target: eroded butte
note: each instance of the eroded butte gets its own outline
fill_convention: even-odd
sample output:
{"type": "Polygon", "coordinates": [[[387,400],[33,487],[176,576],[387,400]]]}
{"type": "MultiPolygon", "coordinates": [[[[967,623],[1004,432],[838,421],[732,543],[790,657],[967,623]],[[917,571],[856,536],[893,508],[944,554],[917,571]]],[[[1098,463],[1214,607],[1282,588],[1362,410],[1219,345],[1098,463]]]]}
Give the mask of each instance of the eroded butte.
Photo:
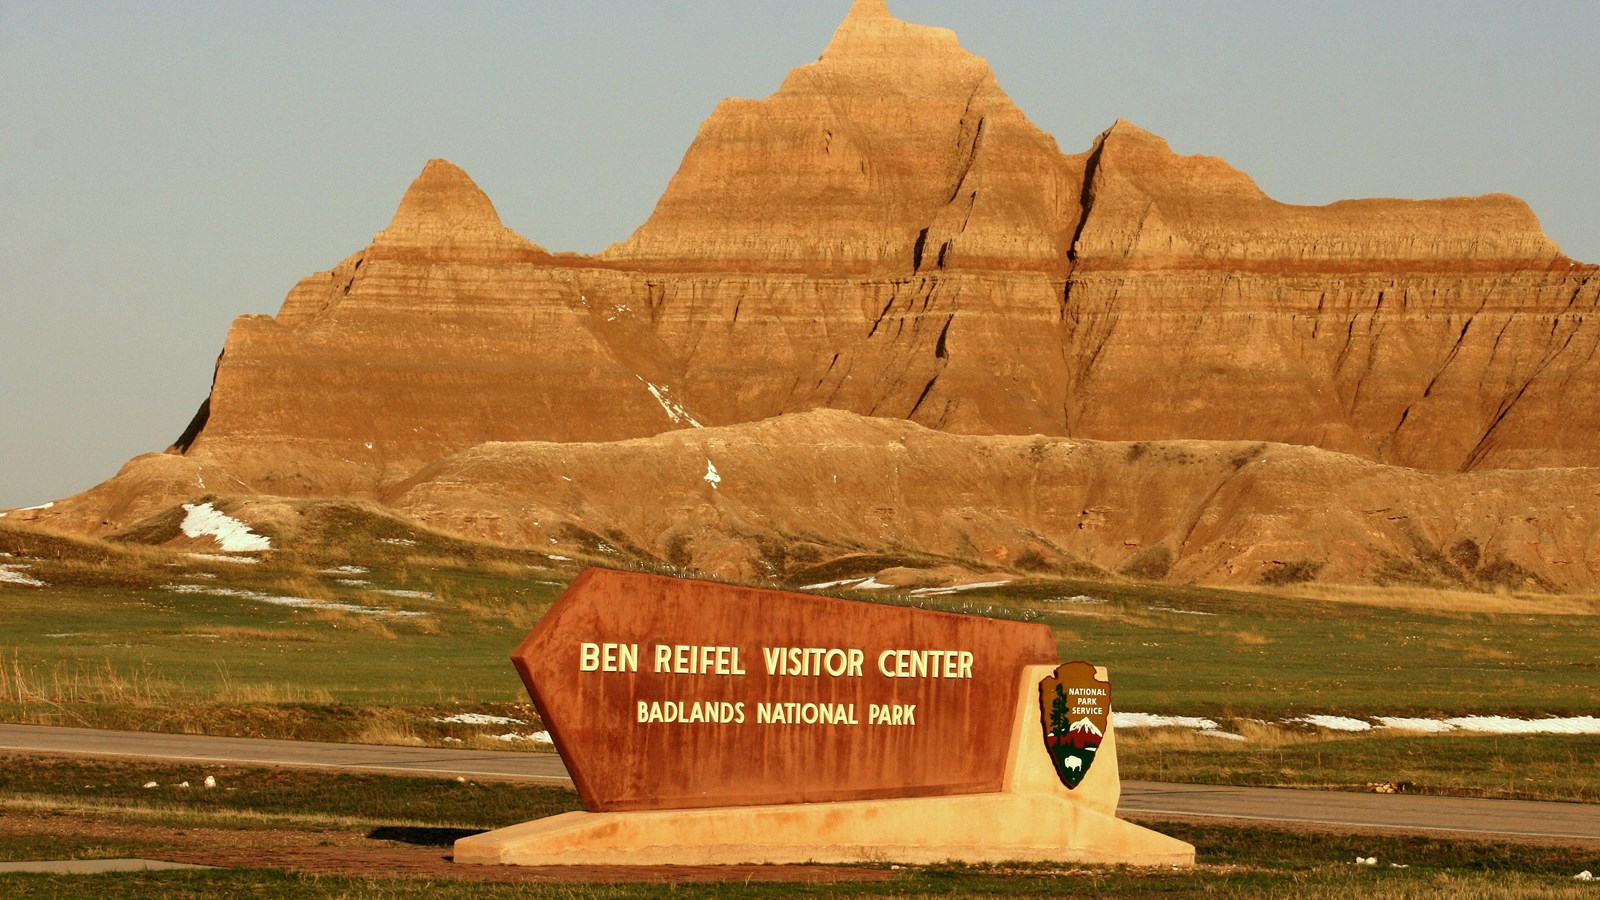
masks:
{"type": "Polygon", "coordinates": [[[1325,579],[1418,578],[1594,590],[1600,456],[1600,269],[1565,258],[1524,203],[1510,196],[1282,205],[1219,158],[1176,156],[1161,138],[1119,120],[1080,154],[1065,154],[1008,99],[985,61],[963,50],[952,32],[899,21],[881,0],[859,0],[818,61],[795,69],[770,98],[724,101],[704,124],[650,219],[629,238],[592,257],[550,253],[509,230],[465,172],[442,160],[429,162],[370,246],[294,287],[277,316],[243,316],[229,333],[206,407],[168,452],[137,458],[101,487],[16,519],[109,534],[189,499],[215,494],[375,498],[427,523],[483,538],[544,545],[560,526],[626,541],[637,552],[736,577],[782,569],[802,546],[821,555],[900,548],[1002,566],[1028,561],[1208,582],[1253,582],[1289,566],[1325,579]]]}

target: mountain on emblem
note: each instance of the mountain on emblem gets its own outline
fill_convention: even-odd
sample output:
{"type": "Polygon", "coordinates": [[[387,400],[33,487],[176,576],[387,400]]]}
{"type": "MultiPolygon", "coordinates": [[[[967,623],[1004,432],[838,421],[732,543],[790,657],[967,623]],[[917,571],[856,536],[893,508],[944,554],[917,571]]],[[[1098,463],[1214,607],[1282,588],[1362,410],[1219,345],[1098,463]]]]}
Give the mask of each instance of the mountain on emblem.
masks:
{"type": "Polygon", "coordinates": [[[1040,683],[1041,720],[1044,732],[1044,742],[1058,776],[1066,787],[1073,790],[1083,781],[1093,763],[1109,723],[1110,709],[1110,686],[1108,681],[1100,680],[1095,665],[1082,661],[1063,664],[1040,683]]]}
{"type": "Polygon", "coordinates": [[[1093,722],[1086,718],[1082,718],[1072,723],[1070,727],[1070,731],[1083,731],[1090,732],[1097,737],[1103,737],[1103,730],[1095,726],[1093,722]]]}

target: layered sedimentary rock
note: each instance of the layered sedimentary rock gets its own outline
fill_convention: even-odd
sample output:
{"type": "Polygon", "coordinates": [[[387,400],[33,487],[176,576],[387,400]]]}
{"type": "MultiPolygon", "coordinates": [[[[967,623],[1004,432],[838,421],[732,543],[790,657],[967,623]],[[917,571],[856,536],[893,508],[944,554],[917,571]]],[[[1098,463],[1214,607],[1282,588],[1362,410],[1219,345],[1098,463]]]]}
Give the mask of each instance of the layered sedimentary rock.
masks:
{"type": "Polygon", "coordinates": [[[670,564],[748,577],[778,574],[845,555],[893,550],[935,554],[984,566],[1111,573],[1225,584],[1321,579],[1348,582],[1397,579],[1590,591],[1600,582],[1600,470],[1504,470],[1468,473],[1423,473],[1306,447],[1237,442],[1108,443],[1038,436],[957,436],[900,422],[819,410],[762,422],[606,444],[486,444],[439,462],[392,490],[384,502],[409,516],[447,530],[505,543],[593,551],[598,542],[670,564]]]}
{"type": "MultiPolygon", "coordinates": [[[[1220,159],[1175,155],[1161,138],[1119,121],[1079,155],[1066,155],[1010,101],[983,60],[963,50],[951,32],[896,20],[881,0],[858,0],[819,60],[796,69],[768,99],[724,101],[704,124],[652,216],[635,234],[595,257],[551,254],[509,231],[468,175],[443,160],[429,163],[370,247],[296,286],[276,317],[242,317],[229,335],[206,407],[165,458],[136,459],[117,480],[40,516],[73,527],[112,531],[187,493],[234,491],[303,496],[384,497],[428,464],[487,442],[612,442],[824,408],[906,421],[959,436],[1035,435],[1104,441],[1243,441],[1322,448],[1374,463],[1447,473],[1600,465],[1600,269],[1566,259],[1515,197],[1348,201],[1317,208],[1281,205],[1220,159]]],[[[922,500],[930,510],[962,504],[935,491],[922,500]]],[[[1177,569],[1183,577],[1212,577],[1220,568],[1177,569]]]]}

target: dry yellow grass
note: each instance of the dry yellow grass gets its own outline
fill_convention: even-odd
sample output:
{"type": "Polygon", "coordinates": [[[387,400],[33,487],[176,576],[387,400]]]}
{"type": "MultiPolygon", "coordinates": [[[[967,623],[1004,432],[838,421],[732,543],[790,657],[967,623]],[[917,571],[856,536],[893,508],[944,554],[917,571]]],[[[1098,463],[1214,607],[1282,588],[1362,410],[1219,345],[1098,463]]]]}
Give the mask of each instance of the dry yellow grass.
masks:
{"type": "Polygon", "coordinates": [[[328,624],[333,628],[370,635],[386,640],[396,640],[399,636],[388,623],[376,616],[350,613],[337,610],[318,610],[309,614],[312,620],[328,624]]]}
{"type": "Polygon", "coordinates": [[[210,698],[214,702],[224,704],[262,704],[266,705],[311,703],[320,704],[331,704],[334,699],[330,692],[320,687],[288,684],[238,683],[229,682],[216,689],[210,698]]]}
{"type": "Polygon", "coordinates": [[[291,629],[274,629],[239,626],[192,626],[184,629],[179,633],[186,636],[224,641],[259,642],[314,643],[326,640],[323,636],[309,630],[291,629]]]}
{"type": "Polygon", "coordinates": [[[356,743],[398,746],[422,746],[427,744],[411,724],[387,717],[383,717],[364,726],[356,737],[356,743]]]}
{"type": "Polygon", "coordinates": [[[1315,742],[1324,738],[1307,730],[1286,728],[1270,723],[1246,720],[1224,724],[1224,728],[1244,737],[1247,741],[1240,743],[1233,739],[1211,735],[1187,728],[1156,728],[1118,729],[1116,738],[1122,753],[1130,751],[1180,751],[1211,750],[1239,745],[1256,750],[1276,748],[1315,742]]]}
{"type": "Polygon", "coordinates": [[[1533,615],[1600,615],[1600,597],[1581,595],[1551,595],[1523,592],[1496,592],[1488,593],[1407,586],[1384,587],[1347,585],[1304,584],[1284,587],[1252,589],[1279,596],[1347,603],[1419,612],[1533,615]]]}
{"type": "Polygon", "coordinates": [[[130,673],[118,672],[109,660],[89,661],[61,661],[49,664],[25,663],[14,654],[8,659],[0,659],[0,702],[28,705],[33,704],[52,706],[89,703],[160,704],[170,700],[177,686],[143,668],[130,673]]]}

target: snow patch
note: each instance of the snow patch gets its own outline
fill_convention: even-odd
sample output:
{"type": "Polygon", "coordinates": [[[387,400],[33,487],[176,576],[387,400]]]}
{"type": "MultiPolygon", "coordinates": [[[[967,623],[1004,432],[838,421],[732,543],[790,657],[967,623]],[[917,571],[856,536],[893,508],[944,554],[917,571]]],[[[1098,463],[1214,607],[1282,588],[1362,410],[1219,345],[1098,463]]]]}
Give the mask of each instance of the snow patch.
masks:
{"type": "Polygon", "coordinates": [[[450,724],[483,725],[523,725],[527,724],[524,720],[508,717],[477,713],[464,713],[445,717],[433,717],[434,722],[450,724]]]}
{"type": "Polygon", "coordinates": [[[531,734],[508,733],[496,736],[495,739],[506,742],[531,742],[537,745],[547,746],[552,745],[553,741],[547,731],[542,731],[531,734]]]}
{"type": "Polygon", "coordinates": [[[1453,728],[1469,732],[1503,734],[1543,734],[1600,735],[1600,717],[1584,716],[1563,718],[1521,719],[1497,716],[1466,716],[1447,719],[1443,723],[1453,728]]]}
{"type": "Polygon", "coordinates": [[[800,590],[824,590],[838,587],[849,584],[853,584],[862,579],[854,578],[845,579],[803,586],[800,590]]]}
{"type": "Polygon", "coordinates": [[[383,595],[406,599],[431,600],[435,599],[435,595],[429,592],[394,589],[381,589],[370,592],[383,595]]]}
{"type": "Polygon", "coordinates": [[[230,553],[263,551],[271,549],[270,540],[251,531],[247,525],[215,509],[210,503],[186,504],[182,505],[187,514],[180,527],[184,534],[192,539],[207,536],[214,538],[222,550],[230,553]]]}
{"type": "Polygon", "coordinates": [[[1142,728],[1178,727],[1201,731],[1216,731],[1221,728],[1216,721],[1207,718],[1184,716],[1171,716],[1134,712],[1113,712],[1112,719],[1114,727],[1126,729],[1142,728]]]}
{"type": "Polygon", "coordinates": [[[1077,595],[1070,597],[1060,597],[1050,598],[1045,602],[1056,603],[1063,603],[1091,605],[1107,604],[1108,600],[1085,595],[1077,595]]]}
{"type": "Polygon", "coordinates": [[[399,610],[392,610],[349,603],[296,597],[271,595],[256,591],[191,584],[164,585],[161,589],[182,594],[193,594],[242,599],[290,608],[345,612],[360,615],[406,618],[421,617],[428,613],[399,610]]]}
{"type": "Polygon", "coordinates": [[[826,590],[838,588],[847,588],[855,590],[877,590],[892,589],[893,585],[878,582],[875,577],[856,577],[804,586],[800,590],[826,590]]]}
{"type": "Polygon", "coordinates": [[[1148,608],[1150,611],[1165,612],[1180,615],[1214,617],[1215,613],[1187,610],[1170,607],[1160,606],[1153,606],[1148,608]]]}
{"type": "Polygon", "coordinates": [[[12,511],[17,512],[42,511],[48,510],[54,507],[55,503],[53,500],[40,505],[16,509],[12,511]]]}
{"type": "Polygon", "coordinates": [[[233,557],[214,554],[188,553],[188,557],[205,561],[241,565],[259,564],[260,560],[252,557],[233,557]]]}
{"type": "Polygon", "coordinates": [[[48,585],[44,582],[23,574],[23,571],[32,567],[26,564],[5,564],[0,566],[0,584],[8,584],[32,587],[44,587],[48,585]]]}
{"type": "Polygon", "coordinates": [[[713,462],[707,459],[707,471],[704,476],[704,480],[711,485],[714,490],[719,488],[722,478],[718,472],[713,462]]]}
{"type": "MultiPolygon", "coordinates": [[[[1309,715],[1280,720],[1282,724],[1309,725],[1327,730],[1348,733],[1370,732],[1377,728],[1409,731],[1428,734],[1441,734],[1455,732],[1515,735],[1552,734],[1569,735],[1600,735],[1600,716],[1555,717],[1528,719],[1499,716],[1463,716],[1441,719],[1414,717],[1373,716],[1376,725],[1362,718],[1333,715],[1309,715]]],[[[1132,712],[1114,712],[1112,718],[1116,728],[1182,727],[1203,735],[1237,741],[1247,740],[1244,736],[1221,730],[1217,722],[1208,718],[1160,715],[1132,712]]]]}
{"type": "Polygon", "coordinates": [[[1369,731],[1374,727],[1365,720],[1350,717],[1331,715],[1308,715],[1284,720],[1289,723],[1299,723],[1334,731],[1355,733],[1369,731]]]}
{"type": "Polygon", "coordinates": [[[1443,720],[1419,718],[1399,717],[1386,717],[1381,716],[1375,718],[1381,727],[1399,730],[1403,730],[1427,733],[1442,733],[1454,730],[1454,726],[1443,720]]]}
{"type": "Polygon", "coordinates": [[[398,538],[382,538],[377,542],[395,546],[400,546],[409,547],[417,545],[417,541],[408,539],[398,538]]]}
{"type": "Polygon", "coordinates": [[[344,565],[336,567],[320,570],[320,574],[331,575],[354,576],[369,574],[370,570],[364,567],[352,565],[344,565]]]}
{"type": "Polygon", "coordinates": [[[370,587],[373,583],[364,579],[346,578],[335,579],[338,584],[353,587],[370,587]]]}
{"type": "Polygon", "coordinates": [[[566,556],[551,554],[546,554],[547,558],[554,561],[559,561],[563,562],[567,561],[571,561],[571,558],[566,556]]]}
{"type": "Polygon", "coordinates": [[[934,596],[955,594],[967,591],[999,587],[1010,584],[1010,580],[1005,580],[973,583],[941,587],[935,587],[915,589],[909,592],[913,595],[934,596]]]}
{"type": "Polygon", "coordinates": [[[702,423],[698,422],[682,405],[670,397],[670,388],[664,385],[659,386],[644,380],[641,375],[635,377],[646,385],[647,389],[675,425],[687,424],[695,428],[703,428],[702,423]]]}

